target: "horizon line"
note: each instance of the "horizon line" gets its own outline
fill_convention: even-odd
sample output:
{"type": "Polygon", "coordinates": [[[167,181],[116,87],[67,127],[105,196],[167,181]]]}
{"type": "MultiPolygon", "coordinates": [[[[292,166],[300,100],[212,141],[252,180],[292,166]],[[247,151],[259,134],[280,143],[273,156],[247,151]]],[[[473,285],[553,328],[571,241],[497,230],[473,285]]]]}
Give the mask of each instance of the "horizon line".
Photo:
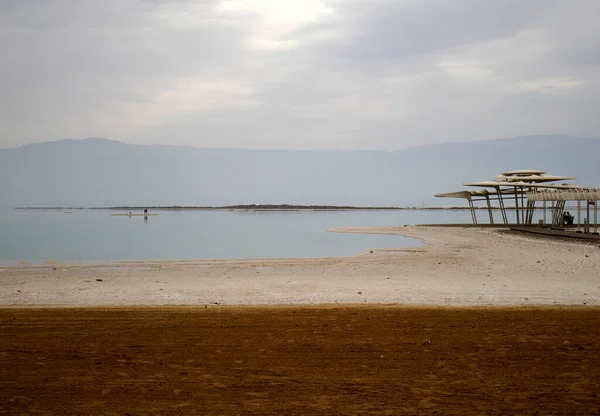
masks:
{"type": "Polygon", "coordinates": [[[395,152],[422,147],[441,145],[449,145],[486,142],[508,140],[526,139],[548,137],[561,137],[571,139],[594,140],[600,140],[600,137],[593,137],[563,134],[557,133],[541,133],[535,134],[507,137],[483,139],[478,139],[459,141],[455,140],[451,141],[442,141],[413,145],[393,150],[378,148],[373,148],[369,149],[365,148],[311,148],[307,149],[303,148],[262,148],[240,147],[201,147],[193,145],[185,145],[158,143],[135,143],[119,140],[100,137],[66,138],[35,142],[31,142],[11,147],[0,147],[0,150],[18,149],[25,147],[63,142],[102,141],[125,145],[150,147],[154,146],[211,150],[232,150],[255,151],[331,151],[352,152],[356,151],[373,152],[386,152],[390,153],[395,152]]]}

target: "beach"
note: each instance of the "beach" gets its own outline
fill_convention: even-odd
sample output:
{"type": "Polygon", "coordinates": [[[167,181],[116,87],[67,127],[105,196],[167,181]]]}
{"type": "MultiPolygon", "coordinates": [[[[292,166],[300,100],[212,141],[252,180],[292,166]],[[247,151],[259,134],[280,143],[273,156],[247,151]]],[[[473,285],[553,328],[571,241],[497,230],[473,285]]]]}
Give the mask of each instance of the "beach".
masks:
{"type": "Polygon", "coordinates": [[[119,262],[88,265],[72,265],[53,263],[33,267],[27,265],[0,269],[0,305],[11,306],[40,305],[56,306],[183,305],[370,304],[432,305],[470,306],[483,305],[600,305],[600,251],[599,246],[570,241],[543,239],[508,233],[502,230],[465,227],[411,227],[360,227],[335,230],[342,232],[395,233],[423,240],[424,245],[414,249],[380,250],[376,247],[366,248],[364,254],[350,257],[311,259],[262,259],[119,262]]]}
{"type": "Polygon", "coordinates": [[[345,228],[336,232],[397,233],[422,240],[424,245],[412,249],[368,248],[360,256],[316,259],[260,259],[129,262],[86,265],[49,264],[7,267],[0,271],[0,414],[84,414],[88,415],[305,414],[389,415],[394,414],[599,414],[600,408],[600,307],[599,246],[590,244],[534,237],[500,230],[468,227],[409,227],[345,228]]]}

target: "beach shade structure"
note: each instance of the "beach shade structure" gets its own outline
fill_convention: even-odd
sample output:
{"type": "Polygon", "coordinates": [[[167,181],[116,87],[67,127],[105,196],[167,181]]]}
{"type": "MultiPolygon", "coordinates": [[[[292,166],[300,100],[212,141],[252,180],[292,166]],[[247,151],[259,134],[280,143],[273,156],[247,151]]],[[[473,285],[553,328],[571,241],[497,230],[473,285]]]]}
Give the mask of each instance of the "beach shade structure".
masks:
{"type": "MultiPolygon", "coordinates": [[[[541,189],[575,189],[580,187],[564,183],[559,185],[554,182],[575,180],[577,178],[566,176],[549,175],[546,171],[527,169],[502,172],[491,180],[464,183],[463,186],[485,188],[481,190],[466,190],[454,192],[437,194],[434,196],[466,199],[469,205],[473,224],[478,224],[475,202],[485,201],[489,217],[490,224],[494,224],[493,210],[498,209],[501,214],[503,223],[509,225],[508,210],[514,209],[516,224],[532,224],[536,201],[527,199],[527,193],[541,189]]],[[[546,213],[546,204],[544,200],[544,224],[546,213]]]]}
{"type": "Polygon", "coordinates": [[[590,188],[572,186],[568,188],[562,187],[547,188],[529,191],[527,194],[527,199],[533,201],[551,201],[555,204],[552,214],[552,229],[563,229],[564,222],[563,217],[566,202],[573,201],[577,201],[577,232],[581,232],[589,234],[593,228],[593,234],[598,234],[598,201],[600,201],[600,188],[590,188]],[[586,217],[582,227],[581,215],[582,205],[585,205],[586,217]],[[590,218],[590,210],[593,209],[593,227],[592,226],[592,218],[590,218]]]}
{"type": "Polygon", "coordinates": [[[484,189],[482,190],[468,190],[434,195],[437,197],[462,198],[467,200],[469,206],[473,224],[478,224],[475,203],[479,201],[486,201],[486,207],[488,212],[490,224],[494,224],[493,211],[495,209],[492,205],[492,201],[497,201],[503,219],[503,223],[508,224],[508,219],[506,213],[505,201],[516,198],[512,189],[506,190],[490,190],[484,189]]]}

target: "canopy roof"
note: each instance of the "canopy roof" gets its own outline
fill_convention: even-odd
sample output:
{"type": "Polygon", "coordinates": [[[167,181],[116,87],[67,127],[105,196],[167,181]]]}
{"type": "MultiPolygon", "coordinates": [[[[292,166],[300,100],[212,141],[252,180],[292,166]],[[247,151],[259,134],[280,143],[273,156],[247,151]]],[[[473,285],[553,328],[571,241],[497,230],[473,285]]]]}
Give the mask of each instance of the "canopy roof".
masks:
{"type": "MultiPolygon", "coordinates": [[[[447,193],[437,194],[434,196],[439,197],[446,197],[465,198],[469,196],[485,196],[508,195],[514,195],[514,191],[511,190],[510,192],[506,191],[499,191],[501,192],[494,191],[490,191],[483,189],[485,190],[477,190],[479,191],[471,190],[467,190],[447,193]]],[[[518,193],[522,193],[520,190],[518,193]]]]}
{"type": "Polygon", "coordinates": [[[530,201],[596,201],[600,200],[600,188],[578,188],[576,189],[565,189],[532,191],[527,193],[527,199],[530,201]]]}
{"type": "Polygon", "coordinates": [[[518,175],[542,175],[547,173],[547,172],[539,170],[535,170],[523,169],[521,170],[516,170],[500,173],[503,175],[509,176],[518,175]]]}
{"type": "MultiPolygon", "coordinates": [[[[434,196],[439,197],[466,198],[469,196],[495,196],[499,195],[506,196],[515,195],[514,186],[520,187],[522,185],[530,188],[530,184],[510,183],[511,189],[487,190],[488,189],[477,190],[465,190],[453,192],[437,194],[434,196]]],[[[567,184],[545,184],[535,188],[549,189],[572,190],[584,189],[580,186],[567,184]]],[[[517,189],[518,194],[528,192],[517,189]]],[[[481,186],[487,186],[485,185],[478,185],[481,186]]],[[[471,185],[474,186],[479,186],[477,185],[471,185]]]]}
{"type": "Polygon", "coordinates": [[[435,194],[435,197],[440,197],[459,198],[468,198],[474,194],[471,193],[475,191],[458,191],[456,192],[445,193],[439,194],[435,194]]]}
{"type": "Polygon", "coordinates": [[[572,177],[563,176],[545,175],[529,175],[517,176],[501,174],[495,177],[495,179],[500,180],[508,181],[537,182],[550,182],[568,180],[573,180],[577,178],[572,177]]]}
{"type": "Polygon", "coordinates": [[[476,191],[472,190],[465,190],[440,194],[436,194],[436,197],[446,197],[471,199],[472,197],[497,195],[501,196],[522,194],[527,187],[527,190],[552,188],[553,189],[577,189],[581,188],[580,186],[565,184],[567,183],[559,184],[549,182],[567,181],[576,179],[575,177],[551,175],[547,174],[545,171],[529,169],[523,169],[504,172],[498,175],[492,180],[479,181],[464,183],[463,186],[487,188],[493,189],[476,191]]]}
{"type": "Polygon", "coordinates": [[[528,187],[526,188],[533,187],[541,188],[561,186],[562,187],[574,187],[579,188],[578,186],[565,184],[561,185],[553,184],[539,184],[530,182],[520,181],[509,182],[509,181],[494,181],[486,181],[472,182],[463,184],[463,186],[484,187],[490,187],[494,188],[505,187],[528,187]]]}
{"type": "MultiPolygon", "coordinates": [[[[600,189],[594,188],[585,188],[581,186],[558,182],[574,180],[574,177],[550,175],[544,171],[538,170],[524,169],[505,172],[495,176],[492,180],[479,181],[466,183],[462,185],[471,187],[488,188],[476,190],[466,189],[461,191],[438,194],[434,196],[439,197],[464,198],[468,201],[474,225],[478,223],[475,211],[474,202],[485,200],[487,204],[490,224],[494,224],[491,201],[497,201],[502,217],[503,224],[509,224],[505,201],[513,200],[516,224],[532,224],[534,219],[535,201],[566,201],[581,200],[595,201],[600,200],[600,189]]],[[[559,209],[564,203],[558,202],[555,208],[559,209]]],[[[546,213],[544,209],[544,222],[546,213]]]]}

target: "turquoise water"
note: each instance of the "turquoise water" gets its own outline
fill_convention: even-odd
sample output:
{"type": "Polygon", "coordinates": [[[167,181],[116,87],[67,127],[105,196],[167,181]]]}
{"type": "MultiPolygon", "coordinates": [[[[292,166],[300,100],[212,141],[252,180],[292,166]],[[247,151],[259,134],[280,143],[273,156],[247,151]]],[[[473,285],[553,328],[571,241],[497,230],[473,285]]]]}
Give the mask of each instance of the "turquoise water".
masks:
{"type": "Polygon", "coordinates": [[[469,211],[417,211],[322,211],[304,212],[246,211],[156,211],[161,215],[149,217],[146,222],[143,217],[111,216],[111,210],[73,210],[71,214],[55,211],[1,209],[0,214],[0,264],[10,264],[20,261],[39,263],[50,260],[74,262],[95,262],[113,260],[189,259],[277,257],[321,257],[355,255],[373,248],[394,248],[419,246],[420,241],[400,236],[332,233],[325,231],[329,228],[351,226],[374,226],[454,222],[470,222],[469,211]]]}

